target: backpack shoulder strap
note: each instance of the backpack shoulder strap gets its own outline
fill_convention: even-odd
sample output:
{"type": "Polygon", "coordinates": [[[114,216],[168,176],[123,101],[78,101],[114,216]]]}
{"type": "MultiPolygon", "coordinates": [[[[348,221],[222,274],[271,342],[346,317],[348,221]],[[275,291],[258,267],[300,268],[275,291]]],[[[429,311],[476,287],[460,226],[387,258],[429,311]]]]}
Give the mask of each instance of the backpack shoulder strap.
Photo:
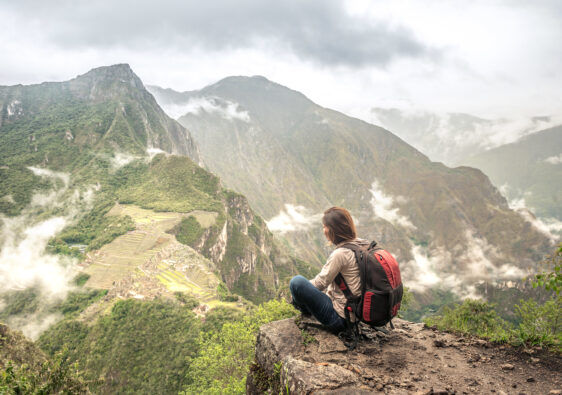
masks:
{"type": "Polygon", "coordinates": [[[355,260],[359,271],[361,287],[361,294],[365,293],[366,287],[367,266],[365,260],[370,251],[375,251],[382,248],[377,247],[377,242],[373,240],[367,248],[351,243],[342,244],[341,248],[345,248],[349,249],[353,251],[355,255],[355,260]]]}

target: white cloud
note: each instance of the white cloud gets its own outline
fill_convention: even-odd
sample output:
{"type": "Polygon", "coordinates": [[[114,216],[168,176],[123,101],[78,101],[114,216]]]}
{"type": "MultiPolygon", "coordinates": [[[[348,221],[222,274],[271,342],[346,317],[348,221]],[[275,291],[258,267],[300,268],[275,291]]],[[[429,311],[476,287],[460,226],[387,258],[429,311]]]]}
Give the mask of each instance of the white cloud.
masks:
{"type": "MultiPolygon", "coordinates": [[[[172,113],[180,115],[174,118],[188,114],[193,114],[197,115],[201,112],[213,113],[217,114],[223,118],[231,121],[236,120],[240,120],[244,122],[250,122],[250,117],[248,112],[239,110],[240,104],[219,98],[209,97],[201,97],[197,98],[191,99],[182,106],[178,105],[173,105],[172,113]]],[[[166,110],[169,116],[171,114],[166,110]]]]}
{"type": "Polygon", "coordinates": [[[40,334],[63,317],[60,313],[46,314],[42,311],[31,314],[27,314],[20,316],[9,316],[6,323],[11,328],[15,328],[19,330],[29,338],[34,341],[38,339],[40,334]]]}
{"type": "Polygon", "coordinates": [[[148,148],[147,151],[147,153],[149,161],[151,161],[154,157],[155,156],[159,154],[163,154],[168,155],[166,152],[158,148],[148,148]]]}
{"type": "Polygon", "coordinates": [[[115,170],[120,168],[130,163],[135,160],[139,159],[140,158],[136,156],[131,154],[119,152],[116,152],[113,157],[110,158],[110,163],[113,169],[115,170]]]}
{"type": "Polygon", "coordinates": [[[72,260],[67,258],[44,253],[49,240],[63,229],[67,224],[67,220],[62,217],[55,217],[30,226],[26,226],[25,218],[17,217],[15,218],[1,218],[3,224],[2,229],[2,247],[0,253],[0,284],[4,290],[20,290],[35,286],[39,286],[48,297],[63,297],[66,293],[68,288],[66,285],[72,274],[71,266],[72,260]]]}
{"type": "Polygon", "coordinates": [[[393,197],[384,193],[376,180],[375,179],[370,190],[372,197],[370,202],[372,206],[375,215],[395,225],[401,226],[401,227],[413,230],[416,228],[408,218],[409,217],[399,214],[400,209],[394,206],[395,201],[401,204],[406,203],[406,198],[401,196],[393,197]]]}
{"type": "Polygon", "coordinates": [[[71,179],[67,174],[53,172],[46,169],[29,168],[37,175],[53,180],[54,190],[49,193],[33,195],[30,205],[25,208],[19,216],[13,217],[0,216],[0,296],[11,291],[19,291],[31,288],[38,290],[42,306],[36,314],[29,316],[16,316],[9,319],[16,329],[22,330],[27,336],[35,337],[58,317],[48,313],[48,305],[66,297],[68,291],[73,288],[71,281],[76,273],[75,259],[69,257],[50,254],[46,250],[49,240],[62,231],[66,226],[75,222],[85,212],[91,208],[96,187],[90,187],[85,190],[67,191],[71,179]],[[43,219],[39,215],[56,208],[58,215],[43,219]],[[56,181],[63,180],[62,186],[56,181]]]}
{"type": "Polygon", "coordinates": [[[322,214],[314,214],[308,209],[302,206],[295,206],[291,204],[285,204],[284,210],[281,210],[279,214],[268,221],[266,221],[268,227],[270,231],[283,234],[288,232],[301,231],[305,231],[310,229],[313,227],[321,225],[322,214]]]}
{"type": "Polygon", "coordinates": [[[442,161],[449,165],[458,166],[462,160],[489,149],[513,142],[527,135],[559,125],[562,121],[562,116],[536,117],[517,116],[512,118],[486,119],[467,114],[427,112],[407,105],[405,109],[393,108],[372,108],[370,115],[366,114],[370,122],[388,129],[415,147],[435,161],[442,161]]]}
{"type": "Polygon", "coordinates": [[[452,250],[447,250],[441,246],[432,248],[412,245],[411,252],[414,259],[404,264],[402,269],[405,285],[414,291],[421,292],[431,288],[447,289],[464,298],[476,296],[475,284],[482,281],[493,282],[523,278],[526,274],[523,270],[507,262],[497,265],[492,262],[502,262],[503,258],[495,246],[490,245],[485,239],[477,237],[472,231],[466,230],[464,236],[464,242],[458,245],[452,250]]]}
{"type": "Polygon", "coordinates": [[[524,195],[519,191],[514,191],[508,184],[504,184],[499,189],[503,196],[509,196],[511,194],[517,196],[511,199],[508,199],[508,203],[509,207],[520,215],[524,220],[528,222],[537,230],[549,238],[552,244],[554,244],[560,240],[562,235],[562,222],[555,218],[542,218],[536,217],[533,213],[534,209],[527,206],[524,195]]]}
{"type": "Polygon", "coordinates": [[[27,168],[31,171],[32,171],[34,175],[47,178],[58,179],[62,181],[64,185],[65,188],[67,188],[69,184],[70,178],[68,174],[60,172],[56,172],[45,168],[29,167],[27,168]]]}
{"type": "MultiPolygon", "coordinates": [[[[87,17],[82,24],[57,10],[42,6],[38,9],[36,2],[0,2],[0,17],[3,22],[3,38],[0,44],[0,85],[39,83],[48,80],[67,80],[94,67],[124,62],[129,63],[145,83],[168,87],[181,91],[200,89],[229,75],[261,75],[302,92],[320,104],[366,120],[361,114],[373,107],[383,107],[389,103],[412,103],[428,111],[473,113],[483,117],[513,117],[515,113],[530,116],[560,113],[561,59],[557,37],[561,9],[552,2],[530,2],[526,5],[504,2],[465,2],[461,5],[435,0],[425,1],[369,2],[343,1],[345,11],[332,20],[336,26],[318,22],[317,12],[297,13],[290,7],[281,5],[309,35],[304,41],[317,45],[319,41],[329,44],[320,48],[326,56],[334,56],[345,61],[351,58],[334,49],[347,50],[334,42],[326,31],[363,32],[383,20],[390,30],[406,29],[423,45],[441,50],[442,58],[437,61],[424,56],[414,58],[400,55],[385,67],[324,64],[320,67],[294,51],[291,43],[299,45],[299,40],[285,41],[300,30],[291,29],[288,35],[268,35],[270,39],[265,41],[254,35],[252,41],[233,42],[232,35],[217,35],[210,37],[202,32],[223,26],[216,19],[194,25],[187,24],[181,13],[171,11],[180,9],[193,17],[201,6],[193,2],[133,7],[137,18],[121,19],[126,13],[119,13],[103,2],[89,2],[70,7],[66,15],[77,9],[83,9],[79,16],[109,13],[112,28],[102,35],[87,17]],[[151,11],[174,16],[170,29],[161,30],[155,35],[130,21],[153,19],[151,11]],[[202,38],[196,45],[180,45],[190,35],[178,34],[184,28],[202,38]],[[60,33],[69,27],[76,28],[76,34],[60,33]],[[221,50],[207,42],[215,39],[221,50]],[[116,34],[116,27],[127,31],[116,34]],[[129,46],[131,40],[141,45],[129,46]],[[62,45],[68,39],[72,45],[62,45]],[[35,17],[29,18],[31,8],[35,17]],[[159,45],[145,45],[149,41],[159,45]]],[[[242,29],[271,31],[271,24],[265,24],[258,11],[249,3],[242,7],[226,7],[235,11],[224,26],[231,26],[248,15],[255,15],[257,23],[242,29]]],[[[364,35],[366,42],[359,42],[351,52],[373,49],[372,35],[364,35]]],[[[334,3],[316,2],[302,7],[325,11],[334,9],[334,3]]],[[[271,18],[271,7],[260,6],[266,15],[271,18]]],[[[286,19],[280,26],[292,26],[286,19]]],[[[205,8],[206,12],[216,13],[216,9],[205,8]]],[[[383,40],[383,53],[388,42],[383,40]]]]}
{"type": "Polygon", "coordinates": [[[557,156],[552,156],[545,159],[544,162],[554,165],[556,165],[562,163],[562,153],[557,156]]]}

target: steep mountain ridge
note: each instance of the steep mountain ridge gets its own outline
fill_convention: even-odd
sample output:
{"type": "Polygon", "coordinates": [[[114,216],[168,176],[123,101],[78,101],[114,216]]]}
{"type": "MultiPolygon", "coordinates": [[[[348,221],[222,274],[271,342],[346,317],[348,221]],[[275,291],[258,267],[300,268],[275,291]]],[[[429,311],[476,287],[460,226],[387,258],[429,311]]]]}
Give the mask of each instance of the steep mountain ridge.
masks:
{"type": "Polygon", "coordinates": [[[80,146],[98,149],[129,149],[133,154],[145,153],[147,148],[159,148],[169,153],[189,156],[194,162],[199,162],[197,150],[188,131],[169,118],[161,109],[140,80],[126,63],[96,68],[67,82],[47,82],[35,85],[0,86],[0,127],[4,128],[5,138],[15,130],[23,132],[11,138],[29,138],[37,147],[41,142],[41,136],[34,134],[33,130],[18,130],[18,125],[32,122],[32,127],[48,126],[51,132],[62,134],[61,140],[67,139],[80,146]],[[68,118],[88,115],[93,119],[88,123],[83,120],[73,130],[58,119],[58,115],[68,118]],[[109,116],[105,111],[112,113],[113,117],[109,116]]]}
{"type": "Polygon", "coordinates": [[[246,195],[253,206],[267,219],[286,213],[284,205],[301,206],[299,213],[305,218],[292,218],[302,221],[284,234],[301,257],[321,264],[327,253],[320,230],[319,214],[330,205],[340,205],[349,208],[357,220],[360,235],[380,241],[397,255],[404,267],[408,279],[418,283],[422,277],[425,286],[434,286],[444,282],[446,286],[458,286],[463,280],[481,278],[492,280],[507,275],[508,268],[530,268],[549,250],[549,241],[520,216],[510,210],[506,201],[481,171],[467,167],[449,168],[440,163],[431,162],[427,157],[388,131],[315,104],[303,95],[261,77],[230,77],[197,91],[181,93],[149,87],[159,102],[185,106],[185,114],[177,120],[191,130],[207,166],[224,180],[226,185],[246,195]]]}

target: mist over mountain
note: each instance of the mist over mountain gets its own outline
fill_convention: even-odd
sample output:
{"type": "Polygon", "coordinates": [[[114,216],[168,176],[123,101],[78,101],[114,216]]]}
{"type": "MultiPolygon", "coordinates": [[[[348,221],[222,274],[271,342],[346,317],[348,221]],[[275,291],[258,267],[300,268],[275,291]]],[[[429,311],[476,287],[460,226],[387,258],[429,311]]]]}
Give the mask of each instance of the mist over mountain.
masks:
{"type": "MultiPolygon", "coordinates": [[[[528,135],[515,142],[497,147],[475,155],[470,156],[462,160],[464,164],[478,168],[485,172],[496,186],[501,189],[514,207],[531,209],[532,213],[544,219],[553,218],[562,222],[562,125],[528,135]]],[[[558,221],[558,225],[554,224],[553,230],[562,231],[562,225],[558,221]]]]}
{"type": "Polygon", "coordinates": [[[465,163],[461,159],[472,156],[501,145],[511,143],[526,135],[555,125],[561,121],[555,117],[545,116],[539,116],[530,118],[508,119],[487,119],[464,113],[455,113],[439,114],[425,111],[403,110],[396,108],[372,108],[370,115],[372,123],[385,127],[428,156],[431,160],[444,162],[447,166],[457,166],[465,163]]]}
{"type": "Polygon", "coordinates": [[[226,185],[246,195],[250,202],[289,243],[301,257],[321,264],[326,255],[319,219],[323,210],[332,205],[346,206],[356,218],[360,236],[376,239],[397,255],[403,266],[408,285],[418,291],[439,285],[466,294],[476,281],[522,276],[549,249],[550,241],[527,221],[509,208],[506,201],[483,173],[470,167],[449,168],[440,163],[432,162],[423,154],[387,130],[317,105],[300,93],[258,76],[254,77],[229,77],[198,91],[179,93],[150,86],[150,90],[162,106],[179,113],[182,107],[185,114],[178,119],[195,137],[205,164],[223,179],[226,185]]]}

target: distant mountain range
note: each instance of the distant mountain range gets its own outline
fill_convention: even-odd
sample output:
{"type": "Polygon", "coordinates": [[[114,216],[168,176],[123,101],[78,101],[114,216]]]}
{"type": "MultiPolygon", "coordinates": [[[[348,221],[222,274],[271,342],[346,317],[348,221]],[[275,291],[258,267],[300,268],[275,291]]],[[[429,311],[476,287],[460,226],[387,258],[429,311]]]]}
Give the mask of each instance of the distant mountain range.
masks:
{"type": "Polygon", "coordinates": [[[182,114],[177,120],[191,132],[209,169],[219,175],[228,186],[246,195],[254,208],[281,231],[300,257],[321,264],[326,255],[318,221],[322,211],[333,204],[349,208],[357,220],[360,236],[377,239],[399,256],[412,287],[443,284],[454,287],[463,282],[510,276],[532,266],[550,247],[549,240],[509,207],[506,201],[483,173],[470,167],[449,168],[440,163],[431,162],[427,157],[387,130],[317,105],[299,93],[258,76],[254,77],[229,77],[198,91],[177,92],[152,86],[148,87],[162,106],[182,114]]]}
{"type": "Polygon", "coordinates": [[[504,145],[464,159],[463,164],[479,168],[488,175],[493,183],[504,192],[510,200],[515,201],[523,199],[525,203],[537,216],[546,218],[551,217],[562,221],[562,125],[531,134],[513,143],[504,145]]]}
{"type": "Polygon", "coordinates": [[[525,119],[487,119],[464,113],[451,113],[441,114],[424,111],[402,110],[395,108],[382,108],[376,107],[371,109],[370,116],[372,123],[385,127],[427,155],[431,160],[444,162],[447,166],[457,166],[463,164],[463,159],[480,153],[503,144],[510,143],[525,135],[556,125],[555,121],[549,116],[538,116],[525,119]]]}

